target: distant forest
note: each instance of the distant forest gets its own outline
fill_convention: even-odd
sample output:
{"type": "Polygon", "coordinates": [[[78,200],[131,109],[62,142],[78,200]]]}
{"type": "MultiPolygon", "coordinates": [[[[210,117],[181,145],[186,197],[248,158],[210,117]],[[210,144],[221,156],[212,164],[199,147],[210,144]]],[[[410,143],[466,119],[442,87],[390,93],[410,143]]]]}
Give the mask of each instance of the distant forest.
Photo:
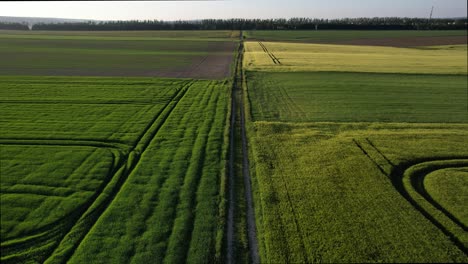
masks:
{"type": "MultiPolygon", "coordinates": [[[[281,19],[209,19],[189,21],[170,21],[148,20],[92,22],[60,23],[40,23],[32,25],[32,30],[88,30],[92,31],[117,30],[456,30],[467,29],[467,18],[443,19],[406,18],[390,17],[383,18],[356,18],[334,19],[319,19],[303,18],[281,19]]],[[[14,23],[4,23],[0,22],[0,29],[30,30],[28,24],[14,23]]]]}

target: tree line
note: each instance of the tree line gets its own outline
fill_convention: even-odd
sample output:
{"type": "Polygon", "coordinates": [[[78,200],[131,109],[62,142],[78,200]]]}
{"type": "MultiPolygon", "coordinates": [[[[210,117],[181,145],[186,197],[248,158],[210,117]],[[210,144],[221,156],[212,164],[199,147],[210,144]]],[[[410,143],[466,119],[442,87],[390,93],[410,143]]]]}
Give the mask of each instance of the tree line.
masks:
{"type": "MultiPolygon", "coordinates": [[[[119,21],[85,22],[45,23],[39,23],[32,26],[32,30],[126,30],[458,30],[467,29],[467,18],[460,18],[444,19],[438,18],[434,19],[416,18],[384,17],[382,18],[376,17],[374,18],[354,18],[332,19],[297,18],[285,19],[208,19],[188,21],[181,20],[177,21],[145,20],[119,21]]],[[[0,29],[24,29],[28,29],[26,25],[15,23],[1,23],[0,29]]]]}
{"type": "Polygon", "coordinates": [[[4,22],[0,22],[0,30],[29,30],[28,26],[27,24],[17,23],[4,22]]]}

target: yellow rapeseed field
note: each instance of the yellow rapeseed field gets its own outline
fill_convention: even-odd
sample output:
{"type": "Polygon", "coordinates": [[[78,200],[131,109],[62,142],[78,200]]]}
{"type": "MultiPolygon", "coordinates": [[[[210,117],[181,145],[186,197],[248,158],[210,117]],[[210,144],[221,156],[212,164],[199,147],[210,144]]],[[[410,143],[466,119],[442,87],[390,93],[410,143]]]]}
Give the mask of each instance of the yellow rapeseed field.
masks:
{"type": "Polygon", "coordinates": [[[278,72],[293,71],[297,72],[304,71],[324,71],[357,72],[398,73],[451,74],[467,74],[467,46],[451,46],[432,48],[428,47],[422,48],[403,48],[387,47],[317,44],[266,42],[262,42],[265,48],[279,60],[281,64],[275,64],[271,58],[258,42],[246,42],[246,51],[244,65],[247,70],[260,71],[273,71],[278,72]]]}

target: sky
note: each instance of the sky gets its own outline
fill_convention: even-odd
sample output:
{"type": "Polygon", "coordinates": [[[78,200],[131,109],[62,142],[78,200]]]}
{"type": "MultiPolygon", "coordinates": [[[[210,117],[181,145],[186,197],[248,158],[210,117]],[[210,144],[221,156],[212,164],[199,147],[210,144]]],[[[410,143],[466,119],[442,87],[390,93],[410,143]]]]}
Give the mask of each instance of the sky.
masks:
{"type": "Polygon", "coordinates": [[[299,17],[322,18],[365,17],[387,17],[391,16],[404,17],[429,17],[432,5],[434,8],[434,17],[466,17],[467,11],[467,0],[225,0],[223,1],[134,1],[102,2],[0,2],[0,16],[45,17],[70,18],[104,20],[129,20],[133,19],[146,20],[185,20],[211,18],[284,18],[299,17]]]}

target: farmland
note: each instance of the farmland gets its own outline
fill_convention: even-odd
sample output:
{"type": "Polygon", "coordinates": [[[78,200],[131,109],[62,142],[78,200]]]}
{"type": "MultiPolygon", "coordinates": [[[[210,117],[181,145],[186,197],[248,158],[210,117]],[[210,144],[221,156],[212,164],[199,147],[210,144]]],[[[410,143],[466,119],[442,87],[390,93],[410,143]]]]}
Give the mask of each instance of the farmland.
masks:
{"type": "MultiPolygon", "coordinates": [[[[0,127],[2,133],[0,163],[2,212],[1,217],[1,240],[2,263],[34,262],[58,263],[109,262],[184,262],[220,261],[222,257],[225,219],[225,172],[228,142],[227,118],[229,112],[230,84],[229,80],[207,80],[135,77],[130,73],[124,77],[89,77],[73,71],[65,73],[73,76],[61,76],[60,70],[69,55],[87,57],[83,65],[75,65],[78,70],[87,70],[94,60],[99,64],[99,54],[119,56],[121,50],[144,53],[159,46],[169,49],[191,49],[190,53],[209,54],[203,49],[235,44],[229,38],[229,32],[219,33],[224,40],[206,43],[200,38],[201,45],[188,46],[181,40],[148,41],[147,43],[109,39],[106,43],[119,46],[119,50],[111,51],[107,54],[102,40],[63,42],[63,35],[45,41],[36,39],[33,34],[23,39],[5,37],[23,47],[31,45],[30,51],[38,56],[57,57],[57,64],[48,62],[44,71],[28,72],[28,65],[18,57],[11,62],[18,67],[0,77],[1,112],[0,127]],[[45,49],[52,44],[57,45],[57,52],[45,49]],[[11,75],[20,73],[33,75],[25,76],[11,75]]],[[[187,56],[184,52],[175,51],[168,57],[187,56]]],[[[232,61],[225,63],[228,77],[232,61]]],[[[232,51],[221,51],[232,58],[232,51]]],[[[148,61],[162,62],[150,57],[148,61]]],[[[129,65],[133,70],[140,65],[129,65]]],[[[97,65],[106,71],[106,65],[97,65]]]]}
{"type": "Polygon", "coordinates": [[[374,30],[320,30],[316,31],[306,30],[286,30],[280,31],[264,30],[260,31],[246,31],[245,35],[248,40],[270,41],[300,43],[344,44],[365,45],[394,46],[420,46],[423,42],[425,46],[435,45],[466,44],[466,32],[458,30],[449,30],[439,31],[435,30],[427,31],[395,30],[376,31],[374,30]]]}
{"type": "MultiPolygon", "coordinates": [[[[383,262],[468,262],[468,238],[466,234],[466,167],[468,163],[468,115],[466,47],[453,42],[446,46],[431,46],[433,42],[427,39],[414,47],[378,47],[367,42],[367,46],[345,45],[344,41],[369,38],[379,39],[391,46],[396,39],[410,37],[411,32],[346,32],[256,31],[247,33],[246,46],[244,60],[244,101],[247,109],[252,181],[254,192],[259,251],[263,263],[299,263],[322,262],[340,263],[383,262]],[[331,43],[335,44],[309,44],[304,42],[331,43]]],[[[422,32],[411,36],[419,38],[435,32],[422,32]]]]}
{"type": "Polygon", "coordinates": [[[467,52],[466,46],[449,46],[444,48],[432,49],[365,46],[317,44],[262,42],[246,42],[246,56],[244,62],[246,70],[255,71],[268,71],[279,72],[322,71],[353,72],[398,73],[413,74],[417,73],[438,74],[462,74],[467,72],[467,66],[466,62],[467,52]],[[281,62],[276,64],[263,49],[262,45],[281,62]]]}
{"type": "Polygon", "coordinates": [[[250,90],[252,109],[252,115],[255,120],[274,121],[305,122],[309,121],[318,122],[420,122],[442,122],[447,123],[468,122],[466,95],[467,79],[462,75],[424,75],[365,73],[309,72],[284,72],[280,73],[266,72],[248,72],[247,76],[250,86],[256,88],[250,90]]]}
{"type": "Polygon", "coordinates": [[[0,31],[0,95],[1,263],[303,263],[420,262],[468,262],[467,203],[468,134],[467,49],[459,40],[465,37],[462,31],[209,31],[0,31]]]}
{"type": "MultiPolygon", "coordinates": [[[[423,262],[429,260],[437,262],[466,262],[466,255],[434,225],[398,193],[407,190],[399,184],[397,175],[391,175],[393,164],[401,164],[430,158],[446,160],[463,158],[466,167],[467,148],[467,125],[428,125],[345,123],[307,123],[295,124],[256,122],[254,126],[257,135],[254,142],[255,171],[258,184],[258,200],[262,204],[257,213],[259,224],[262,259],[268,262],[311,262],[315,261],[338,262],[376,262],[381,261],[410,262],[423,262]],[[367,155],[354,142],[362,146],[367,155]]],[[[468,241],[464,230],[442,215],[434,213],[445,226],[466,248],[468,241]]]]}
{"type": "Polygon", "coordinates": [[[443,207],[448,209],[464,226],[468,226],[468,216],[466,211],[463,207],[464,204],[468,204],[466,200],[468,196],[466,192],[467,188],[467,167],[463,167],[459,168],[451,168],[438,170],[426,175],[424,182],[424,186],[435,201],[439,203],[443,207]]]}
{"type": "Polygon", "coordinates": [[[139,32],[139,34],[128,32],[117,34],[102,34],[83,33],[76,35],[69,32],[60,33],[54,32],[45,32],[29,34],[18,32],[0,32],[0,55],[3,59],[0,63],[0,75],[34,75],[57,76],[141,76],[174,77],[208,79],[222,79],[230,76],[230,65],[232,64],[235,45],[230,32],[214,32],[210,34],[203,34],[199,39],[192,32],[187,34],[166,32],[160,35],[150,32],[139,32]]]}

